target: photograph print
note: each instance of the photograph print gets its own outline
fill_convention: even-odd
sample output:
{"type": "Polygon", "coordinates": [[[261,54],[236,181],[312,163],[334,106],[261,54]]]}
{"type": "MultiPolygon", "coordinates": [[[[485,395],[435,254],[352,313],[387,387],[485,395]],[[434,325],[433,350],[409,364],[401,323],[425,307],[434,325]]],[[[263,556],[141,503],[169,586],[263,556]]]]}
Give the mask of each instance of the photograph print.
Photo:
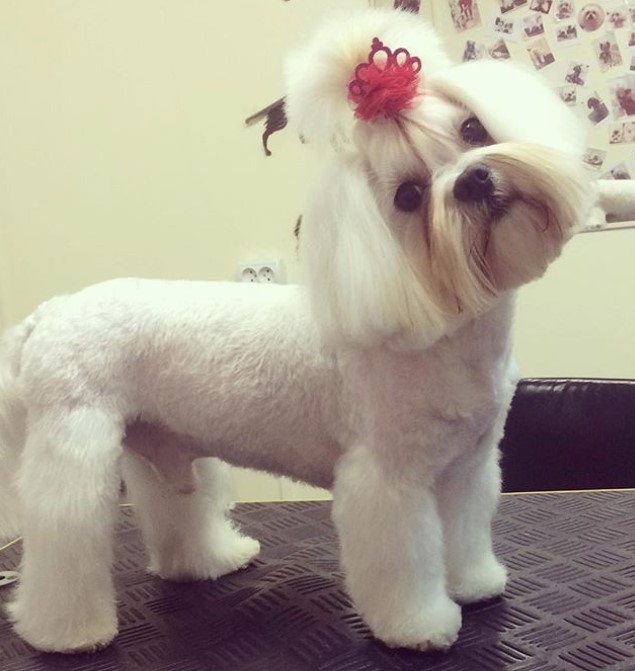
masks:
{"type": "Polygon", "coordinates": [[[527,5],[528,0],[499,0],[500,11],[502,15],[503,14],[518,8],[523,7],[527,5]]]}
{"type": "Polygon", "coordinates": [[[570,62],[565,78],[565,82],[579,86],[584,86],[589,73],[590,65],[579,62],[570,62]]]}
{"type": "Polygon", "coordinates": [[[623,63],[617,40],[613,31],[608,31],[601,37],[592,42],[594,51],[598,61],[601,72],[605,72],[610,69],[622,65],[623,63]]]}
{"type": "Polygon", "coordinates": [[[608,107],[602,99],[597,91],[593,89],[593,91],[582,97],[582,103],[586,112],[587,119],[593,124],[596,125],[608,118],[610,113],[608,107]]]}
{"type": "Polygon", "coordinates": [[[578,28],[575,23],[570,21],[556,24],[555,27],[555,34],[557,45],[560,47],[565,47],[574,45],[580,43],[580,37],[578,32],[578,28]]]}
{"type": "Polygon", "coordinates": [[[608,81],[608,87],[610,98],[610,105],[614,118],[618,119],[627,116],[635,116],[635,74],[628,74],[608,81]]]}
{"type": "Polygon", "coordinates": [[[449,0],[450,13],[456,30],[461,32],[468,29],[476,27],[481,25],[481,20],[479,8],[476,0],[449,0]]]}
{"type": "Polygon", "coordinates": [[[543,37],[530,44],[527,48],[528,53],[533,64],[536,69],[540,70],[549,65],[555,63],[555,58],[545,38],[543,37]]]}

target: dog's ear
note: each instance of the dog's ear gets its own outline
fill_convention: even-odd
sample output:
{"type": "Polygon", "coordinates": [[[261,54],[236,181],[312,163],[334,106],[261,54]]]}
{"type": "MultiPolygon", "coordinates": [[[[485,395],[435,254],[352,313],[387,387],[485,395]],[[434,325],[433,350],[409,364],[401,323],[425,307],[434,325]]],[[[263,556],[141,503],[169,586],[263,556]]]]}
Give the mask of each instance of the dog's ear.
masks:
{"type": "Polygon", "coordinates": [[[446,322],[406,255],[402,246],[382,215],[368,180],[367,170],[361,157],[350,156],[336,156],[315,189],[304,217],[300,249],[304,259],[313,311],[324,337],[331,343],[365,345],[391,342],[398,346],[406,346],[413,341],[418,346],[428,345],[442,335],[446,322]]]}
{"type": "Polygon", "coordinates": [[[578,118],[560,99],[540,75],[519,64],[496,61],[472,61],[444,70],[427,82],[430,87],[463,104],[476,115],[494,140],[498,143],[508,141],[542,145],[572,153],[581,158],[585,148],[586,131],[578,118]]]}
{"type": "Polygon", "coordinates": [[[373,39],[378,38],[392,49],[407,49],[412,56],[420,58],[423,64],[422,78],[442,67],[448,67],[450,62],[435,32],[419,15],[391,10],[368,9],[361,11],[345,13],[324,25],[310,40],[290,54],[285,67],[286,93],[286,111],[291,127],[310,143],[328,143],[335,137],[349,138],[354,121],[354,110],[349,101],[349,84],[355,76],[356,67],[367,61],[373,39]]]}

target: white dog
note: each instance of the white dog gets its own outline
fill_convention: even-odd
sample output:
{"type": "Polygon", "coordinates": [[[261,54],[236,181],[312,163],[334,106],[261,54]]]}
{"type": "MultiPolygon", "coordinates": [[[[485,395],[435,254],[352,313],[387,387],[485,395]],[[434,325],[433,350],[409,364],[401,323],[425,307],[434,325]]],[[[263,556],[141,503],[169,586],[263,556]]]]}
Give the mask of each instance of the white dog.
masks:
{"type": "Polygon", "coordinates": [[[345,136],[349,148],[331,157],[320,182],[313,185],[300,239],[308,268],[306,288],[125,279],[108,282],[48,302],[8,334],[5,345],[2,414],[0,530],[6,537],[21,531],[25,543],[22,573],[10,611],[17,632],[34,647],[50,651],[90,650],[110,643],[118,629],[110,566],[121,471],[137,510],[153,573],[176,580],[215,578],[245,565],[258,553],[258,542],[241,535],[227,518],[226,462],[282,474],[334,490],[334,515],[349,593],[375,635],[390,646],[444,650],[456,640],[461,624],[460,604],[490,598],[503,592],[507,572],[493,555],[490,527],[500,488],[497,447],[516,380],[510,342],[515,288],[541,276],[590,209],[590,184],[582,167],[583,135],[574,116],[547,86],[530,71],[497,61],[451,65],[433,31],[417,15],[370,10],[328,26],[289,60],[287,109],[293,126],[315,147],[345,136]]]}

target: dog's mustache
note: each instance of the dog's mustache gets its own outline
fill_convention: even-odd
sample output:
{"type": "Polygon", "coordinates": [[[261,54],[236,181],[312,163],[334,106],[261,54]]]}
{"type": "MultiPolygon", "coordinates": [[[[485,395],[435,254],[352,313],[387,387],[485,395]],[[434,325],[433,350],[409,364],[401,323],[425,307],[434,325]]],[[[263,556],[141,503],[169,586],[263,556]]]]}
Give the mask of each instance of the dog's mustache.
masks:
{"type": "Polygon", "coordinates": [[[478,207],[490,215],[502,215],[512,202],[519,200],[528,201],[538,200],[552,202],[558,200],[558,195],[563,190],[578,192],[583,200],[585,183],[584,175],[573,167],[575,163],[571,155],[545,146],[509,142],[471,150],[442,181],[445,197],[462,207],[478,207]]]}

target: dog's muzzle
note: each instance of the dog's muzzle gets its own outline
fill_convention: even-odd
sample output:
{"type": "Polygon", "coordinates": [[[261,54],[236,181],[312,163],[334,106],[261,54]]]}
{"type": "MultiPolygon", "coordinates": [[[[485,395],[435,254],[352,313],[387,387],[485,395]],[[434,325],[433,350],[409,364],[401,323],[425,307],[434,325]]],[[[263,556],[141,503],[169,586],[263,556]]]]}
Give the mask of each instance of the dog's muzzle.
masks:
{"type": "Polygon", "coordinates": [[[459,176],[454,183],[453,194],[456,199],[463,202],[475,202],[489,201],[494,197],[495,187],[492,172],[484,163],[476,163],[465,169],[459,176]]]}

